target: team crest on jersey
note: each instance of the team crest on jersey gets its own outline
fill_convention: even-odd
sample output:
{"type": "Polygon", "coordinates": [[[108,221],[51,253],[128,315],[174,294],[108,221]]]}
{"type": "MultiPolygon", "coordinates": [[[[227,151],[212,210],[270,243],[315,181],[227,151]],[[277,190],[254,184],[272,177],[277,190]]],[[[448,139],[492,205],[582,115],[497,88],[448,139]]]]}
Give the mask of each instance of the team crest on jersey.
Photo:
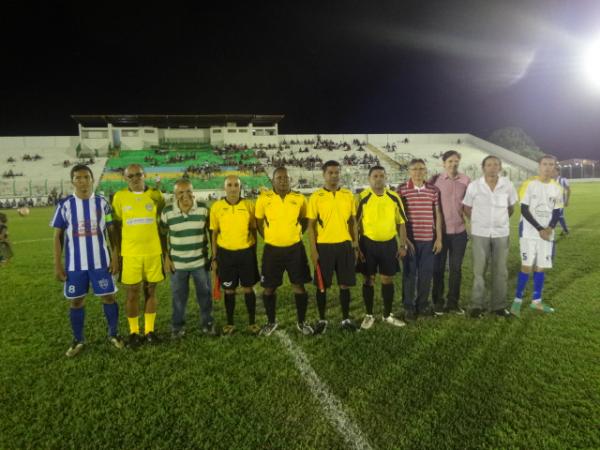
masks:
{"type": "Polygon", "coordinates": [[[108,288],[109,284],[109,280],[105,278],[101,278],[103,279],[100,279],[98,283],[99,283],[99,287],[104,290],[108,288]]]}
{"type": "Polygon", "coordinates": [[[145,206],[146,210],[150,212],[151,211],[152,211],[154,206],[153,203],[147,203],[145,206]]]}

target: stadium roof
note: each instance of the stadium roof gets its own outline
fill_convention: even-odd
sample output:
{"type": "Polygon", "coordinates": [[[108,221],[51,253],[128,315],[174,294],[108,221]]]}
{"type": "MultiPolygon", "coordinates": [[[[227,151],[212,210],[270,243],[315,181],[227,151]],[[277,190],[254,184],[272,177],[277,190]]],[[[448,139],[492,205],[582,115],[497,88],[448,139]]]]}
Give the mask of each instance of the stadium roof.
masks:
{"type": "Polygon", "coordinates": [[[231,114],[230,114],[217,114],[213,115],[72,115],[71,117],[78,123],[85,127],[103,127],[109,124],[120,127],[135,127],[146,126],[162,128],[207,128],[213,126],[225,126],[229,123],[235,123],[239,126],[247,125],[251,123],[255,126],[273,126],[283,119],[284,115],[231,114]]]}

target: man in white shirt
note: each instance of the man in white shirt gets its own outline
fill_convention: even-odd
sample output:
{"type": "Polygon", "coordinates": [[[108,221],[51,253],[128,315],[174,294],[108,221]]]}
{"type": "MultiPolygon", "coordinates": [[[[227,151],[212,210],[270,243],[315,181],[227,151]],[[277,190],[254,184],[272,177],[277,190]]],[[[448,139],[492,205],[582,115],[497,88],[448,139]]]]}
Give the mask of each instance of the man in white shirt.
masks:
{"type": "Polygon", "coordinates": [[[545,275],[544,270],[552,268],[552,262],[554,251],[554,229],[559,222],[561,210],[563,206],[563,190],[557,181],[553,179],[556,162],[555,156],[545,155],[539,161],[539,175],[526,180],[521,187],[520,191],[521,211],[521,218],[519,226],[520,248],[522,263],[521,271],[518,276],[516,293],[511,309],[513,315],[520,317],[523,294],[533,268],[535,267],[533,275],[533,289],[531,309],[548,313],[554,312],[553,308],[542,302],[542,293],[545,275]]]}
{"type": "Polygon", "coordinates": [[[501,161],[496,156],[488,156],[482,160],[482,168],[484,176],[470,183],[465,194],[463,201],[465,214],[471,221],[471,235],[473,258],[473,270],[474,274],[470,315],[473,318],[482,318],[485,308],[485,275],[486,269],[489,263],[492,274],[492,281],[490,305],[490,311],[501,317],[510,317],[510,312],[506,310],[507,302],[507,281],[508,273],[506,265],[509,247],[509,221],[517,201],[517,193],[513,185],[508,178],[498,176],[502,169],[501,161]]]}

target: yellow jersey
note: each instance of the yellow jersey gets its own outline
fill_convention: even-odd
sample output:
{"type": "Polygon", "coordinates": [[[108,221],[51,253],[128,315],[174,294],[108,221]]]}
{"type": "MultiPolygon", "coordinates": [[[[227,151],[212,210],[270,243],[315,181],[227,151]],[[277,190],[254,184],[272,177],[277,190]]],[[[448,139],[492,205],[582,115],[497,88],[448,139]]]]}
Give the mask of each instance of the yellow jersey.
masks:
{"type": "Polygon", "coordinates": [[[398,194],[386,187],[382,195],[378,195],[370,188],[362,191],[359,195],[357,201],[357,218],[361,230],[361,234],[374,241],[384,242],[393,239],[397,234],[397,225],[405,223],[406,219],[402,202],[398,194]]]}
{"type": "Polygon", "coordinates": [[[352,240],[349,229],[348,219],[356,216],[356,207],[352,193],[349,189],[341,188],[334,192],[321,187],[311,195],[308,202],[307,214],[307,218],[316,220],[317,226],[317,243],[339,243],[352,240]]]}
{"type": "Polygon", "coordinates": [[[254,235],[250,230],[255,228],[254,206],[250,200],[240,198],[236,204],[231,204],[224,198],[214,203],[210,209],[210,229],[214,231],[218,231],[217,240],[217,245],[222,248],[229,250],[239,250],[248,248],[256,243],[254,235]]]}
{"type": "Polygon", "coordinates": [[[284,247],[293,245],[300,241],[302,231],[300,221],[306,217],[307,203],[306,198],[302,194],[295,192],[288,192],[283,199],[272,190],[265,190],[260,195],[257,200],[255,207],[255,215],[257,219],[264,219],[264,242],[273,246],[284,247]]]}
{"type": "Polygon", "coordinates": [[[158,228],[158,218],[165,204],[164,199],[160,191],[148,187],[144,192],[140,193],[133,192],[128,189],[124,189],[115,193],[112,204],[114,220],[122,222],[121,256],[150,256],[162,254],[158,228]]]}

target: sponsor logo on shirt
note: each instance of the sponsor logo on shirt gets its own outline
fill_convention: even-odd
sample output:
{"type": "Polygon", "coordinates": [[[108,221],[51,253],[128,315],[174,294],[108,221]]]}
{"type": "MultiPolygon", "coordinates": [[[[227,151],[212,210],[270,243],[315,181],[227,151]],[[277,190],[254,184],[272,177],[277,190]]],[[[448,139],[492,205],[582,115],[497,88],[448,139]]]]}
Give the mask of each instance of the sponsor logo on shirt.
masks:
{"type": "Polygon", "coordinates": [[[127,225],[139,225],[150,224],[154,223],[154,219],[153,217],[150,217],[146,218],[137,218],[127,219],[126,222],[127,225]]]}

